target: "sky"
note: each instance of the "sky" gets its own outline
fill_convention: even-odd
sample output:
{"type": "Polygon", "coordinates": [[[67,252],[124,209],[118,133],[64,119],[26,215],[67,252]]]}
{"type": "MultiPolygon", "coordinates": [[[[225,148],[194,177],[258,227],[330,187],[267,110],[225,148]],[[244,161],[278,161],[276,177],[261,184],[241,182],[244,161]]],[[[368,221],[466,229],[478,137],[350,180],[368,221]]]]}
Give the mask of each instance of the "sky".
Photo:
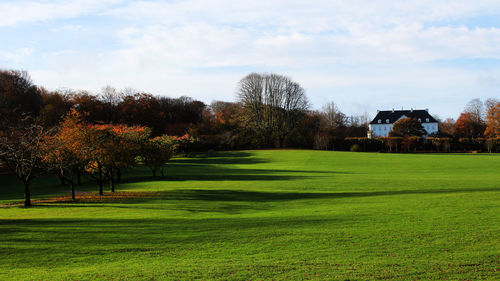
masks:
{"type": "Polygon", "coordinates": [[[368,114],[374,116],[377,110],[409,108],[429,109],[430,113],[440,118],[456,118],[471,99],[500,98],[500,2],[496,0],[457,0],[449,1],[427,0],[387,1],[380,0],[360,1],[310,0],[306,1],[284,0],[251,1],[229,0],[193,0],[181,1],[57,0],[21,1],[0,0],[0,69],[23,69],[29,72],[34,82],[51,90],[62,88],[83,89],[98,93],[106,84],[121,89],[128,87],[153,94],[173,97],[188,96],[209,103],[214,100],[235,101],[238,81],[251,72],[277,73],[288,76],[303,86],[311,103],[311,109],[319,109],[332,100],[348,115],[368,114]]]}

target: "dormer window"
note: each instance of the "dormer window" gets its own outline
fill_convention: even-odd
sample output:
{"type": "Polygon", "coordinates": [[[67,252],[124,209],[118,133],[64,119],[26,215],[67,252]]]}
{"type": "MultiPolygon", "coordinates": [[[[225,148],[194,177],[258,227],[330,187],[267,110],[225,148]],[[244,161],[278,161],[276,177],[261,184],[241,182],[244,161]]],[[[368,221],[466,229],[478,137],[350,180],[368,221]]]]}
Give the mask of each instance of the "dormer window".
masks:
{"type": "Polygon", "coordinates": [[[426,118],[426,122],[429,122],[429,118],[426,118]]]}
{"type": "Polygon", "coordinates": [[[386,119],[386,123],[389,124],[389,119],[386,119]]]}
{"type": "Polygon", "coordinates": [[[379,119],[378,121],[379,125],[381,123],[381,119],[379,119]]]}

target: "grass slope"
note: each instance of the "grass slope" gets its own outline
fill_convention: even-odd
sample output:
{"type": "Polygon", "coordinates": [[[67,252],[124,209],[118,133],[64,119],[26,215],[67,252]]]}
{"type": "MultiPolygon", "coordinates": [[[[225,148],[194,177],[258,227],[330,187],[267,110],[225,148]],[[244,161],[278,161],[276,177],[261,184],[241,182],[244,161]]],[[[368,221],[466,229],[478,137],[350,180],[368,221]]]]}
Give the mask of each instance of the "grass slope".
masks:
{"type": "MultiPolygon", "coordinates": [[[[155,192],[155,196],[120,201],[83,203],[45,203],[33,208],[0,207],[0,279],[42,279],[69,280],[116,279],[120,280],[207,279],[293,279],[413,279],[500,279],[500,155],[377,154],[291,150],[265,150],[216,153],[197,158],[181,158],[173,160],[168,166],[168,177],[163,180],[151,178],[144,167],[129,172],[123,183],[118,186],[119,191],[155,192]]],[[[0,204],[22,199],[21,187],[12,179],[2,176],[4,185],[0,191],[0,204]]],[[[34,182],[35,197],[53,197],[66,189],[47,179],[34,182]]],[[[79,190],[96,190],[95,185],[87,184],[79,190]]]]}

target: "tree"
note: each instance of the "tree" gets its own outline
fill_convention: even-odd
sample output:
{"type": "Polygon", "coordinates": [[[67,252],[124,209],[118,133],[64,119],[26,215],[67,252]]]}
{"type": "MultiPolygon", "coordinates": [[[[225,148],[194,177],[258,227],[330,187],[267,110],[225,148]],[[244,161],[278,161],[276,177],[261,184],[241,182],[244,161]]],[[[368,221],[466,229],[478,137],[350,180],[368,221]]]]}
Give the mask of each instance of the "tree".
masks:
{"type": "Polygon", "coordinates": [[[466,138],[475,138],[480,137],[484,134],[485,125],[477,122],[476,118],[475,118],[471,112],[465,112],[460,115],[455,124],[455,135],[459,137],[466,138]]]}
{"type": "Polygon", "coordinates": [[[486,131],[485,129],[484,135],[491,138],[496,137],[500,137],[500,102],[497,102],[497,104],[489,109],[487,116],[487,120],[486,131]]]}
{"type": "Polygon", "coordinates": [[[71,147],[71,133],[64,127],[55,134],[46,136],[42,148],[43,153],[42,160],[46,170],[50,173],[54,173],[60,177],[63,181],[70,184],[72,199],[76,200],[75,189],[75,177],[79,174],[80,170],[83,165],[82,161],[71,147]]]}
{"type": "Polygon", "coordinates": [[[117,89],[108,85],[103,87],[101,91],[100,99],[103,105],[104,111],[106,115],[106,120],[104,121],[111,122],[116,122],[118,118],[118,114],[117,109],[119,105],[123,100],[124,95],[116,90],[117,89]]]}
{"type": "Polygon", "coordinates": [[[8,70],[6,71],[0,71],[0,118],[3,122],[9,120],[9,122],[14,123],[19,119],[25,116],[30,116],[34,118],[38,115],[42,102],[40,91],[34,84],[26,71],[20,71],[8,70]]]}
{"type": "Polygon", "coordinates": [[[389,133],[390,137],[395,137],[416,136],[420,136],[420,137],[426,134],[425,130],[419,121],[415,118],[406,117],[395,122],[392,129],[389,133]]]}
{"type": "Polygon", "coordinates": [[[482,124],[484,119],[485,114],[484,109],[483,102],[482,104],[481,100],[476,98],[468,102],[465,108],[464,112],[466,113],[470,113],[470,116],[471,120],[477,124],[482,124]]]}
{"type": "Polygon", "coordinates": [[[327,126],[332,129],[334,129],[347,126],[346,125],[347,121],[346,115],[342,113],[334,102],[330,102],[323,106],[322,114],[327,122],[327,126]]]}
{"type": "Polygon", "coordinates": [[[90,127],[98,134],[100,134],[104,137],[101,140],[99,149],[100,153],[99,160],[109,180],[111,191],[115,192],[115,187],[114,175],[116,172],[119,176],[121,170],[136,164],[135,158],[140,155],[140,144],[147,140],[150,135],[150,131],[149,128],[138,126],[131,127],[124,125],[116,125],[107,124],[103,125],[95,125],[90,127]]]}
{"type": "Polygon", "coordinates": [[[58,92],[47,92],[44,90],[42,90],[42,100],[43,104],[38,117],[38,122],[46,128],[57,126],[61,122],[63,117],[68,111],[70,107],[70,103],[69,102],[64,95],[58,92]]]}
{"type": "Polygon", "coordinates": [[[285,139],[309,107],[309,103],[304,90],[299,84],[293,81],[288,77],[276,74],[264,74],[252,73],[240,80],[238,90],[238,96],[249,116],[250,125],[255,127],[261,138],[265,139],[268,145],[277,142],[277,146],[283,146],[285,139]]]}
{"type": "Polygon", "coordinates": [[[176,138],[167,135],[163,135],[149,140],[143,143],[141,151],[142,159],[144,164],[150,168],[154,178],[158,170],[160,170],[162,176],[164,176],[164,166],[168,160],[172,157],[174,153],[177,149],[178,145],[176,138]]]}
{"type": "Polygon", "coordinates": [[[455,120],[452,119],[452,118],[448,118],[442,122],[439,122],[438,125],[440,135],[448,137],[451,137],[455,135],[455,128],[456,128],[455,124],[455,120]]]}
{"type": "Polygon", "coordinates": [[[24,194],[25,200],[24,205],[27,207],[31,206],[30,185],[31,180],[43,171],[42,162],[41,163],[42,153],[41,147],[46,131],[40,126],[32,123],[31,118],[23,118],[16,127],[8,127],[0,137],[0,162],[13,172],[18,179],[24,184],[24,194]]]}

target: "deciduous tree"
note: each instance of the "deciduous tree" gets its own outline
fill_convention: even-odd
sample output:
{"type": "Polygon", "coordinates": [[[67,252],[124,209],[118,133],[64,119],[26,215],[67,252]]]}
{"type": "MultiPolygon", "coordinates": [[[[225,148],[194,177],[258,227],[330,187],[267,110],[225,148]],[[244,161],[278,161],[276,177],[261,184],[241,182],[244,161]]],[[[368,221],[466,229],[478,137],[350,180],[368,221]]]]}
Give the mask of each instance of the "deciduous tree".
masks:
{"type": "Polygon", "coordinates": [[[416,136],[422,136],[426,134],[426,132],[422,125],[417,119],[408,117],[406,118],[401,119],[394,123],[393,127],[389,135],[393,137],[416,136]]]}
{"type": "Polygon", "coordinates": [[[490,137],[500,137],[500,103],[499,101],[496,105],[491,107],[488,112],[487,116],[487,120],[486,129],[484,133],[485,136],[490,137]]]}
{"type": "Polygon", "coordinates": [[[239,83],[238,95],[239,99],[243,104],[251,121],[251,126],[255,126],[257,132],[259,132],[261,137],[265,139],[267,144],[272,144],[277,141],[278,146],[282,146],[285,139],[309,107],[309,103],[304,90],[298,83],[285,76],[276,74],[264,74],[252,73],[243,78],[239,83]]]}
{"type": "Polygon", "coordinates": [[[11,170],[19,180],[23,182],[24,188],[25,206],[31,206],[30,181],[43,171],[42,162],[42,152],[41,148],[46,132],[43,127],[32,123],[31,118],[24,118],[15,126],[7,127],[0,136],[0,162],[11,170]]]}
{"type": "Polygon", "coordinates": [[[162,176],[164,176],[164,166],[169,159],[173,156],[178,147],[178,142],[176,138],[167,135],[163,135],[149,140],[143,143],[142,148],[142,155],[143,163],[150,168],[154,178],[158,170],[160,171],[162,176]]]}

